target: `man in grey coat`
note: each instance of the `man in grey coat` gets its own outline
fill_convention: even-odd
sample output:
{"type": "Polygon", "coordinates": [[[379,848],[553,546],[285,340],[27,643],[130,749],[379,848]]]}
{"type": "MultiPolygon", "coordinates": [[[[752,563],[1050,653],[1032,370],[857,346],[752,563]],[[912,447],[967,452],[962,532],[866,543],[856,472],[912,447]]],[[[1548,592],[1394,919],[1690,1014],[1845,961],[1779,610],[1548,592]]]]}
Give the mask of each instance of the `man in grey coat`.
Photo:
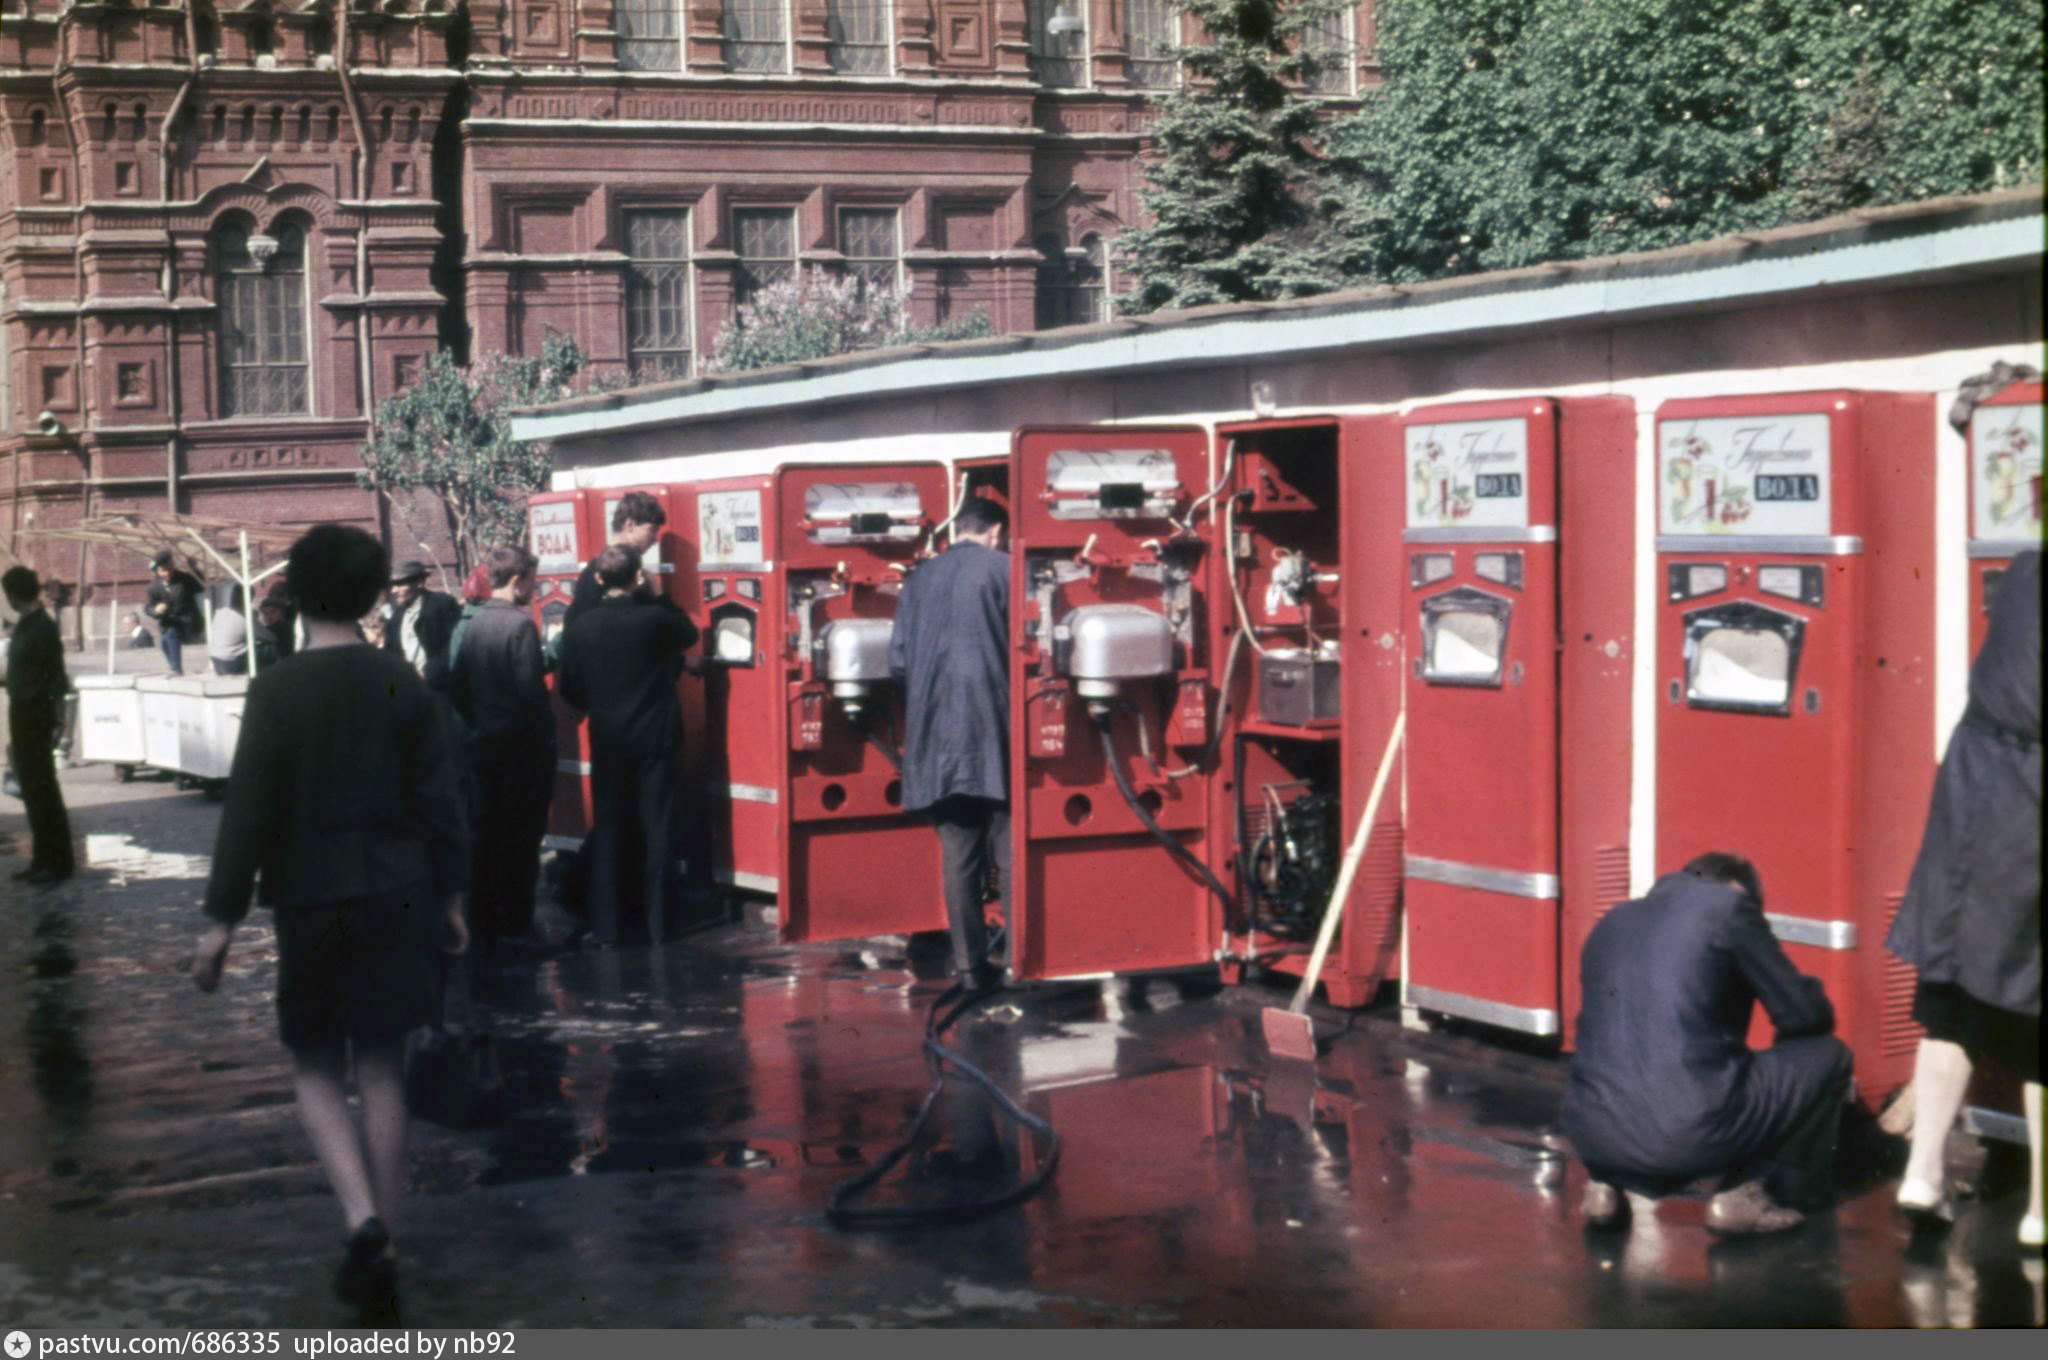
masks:
{"type": "Polygon", "coordinates": [[[1001,549],[1007,519],[1000,505],[979,496],[969,498],[953,519],[951,547],[910,574],[899,601],[890,644],[890,669],[906,698],[906,730],[903,755],[903,805],[906,811],[928,810],[941,844],[943,885],[956,974],[978,990],[995,984],[999,969],[989,961],[982,891],[992,861],[1006,908],[1010,899],[1010,857],[1007,767],[1010,555],[1001,549]]]}

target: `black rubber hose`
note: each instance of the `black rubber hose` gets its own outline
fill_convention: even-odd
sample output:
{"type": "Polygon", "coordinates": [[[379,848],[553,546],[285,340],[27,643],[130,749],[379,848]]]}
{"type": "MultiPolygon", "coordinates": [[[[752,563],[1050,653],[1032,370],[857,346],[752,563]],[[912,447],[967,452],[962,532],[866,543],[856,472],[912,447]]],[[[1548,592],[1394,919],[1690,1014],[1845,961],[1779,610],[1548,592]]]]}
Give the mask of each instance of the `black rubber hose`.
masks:
{"type": "Polygon", "coordinates": [[[1249,935],[1256,925],[1261,895],[1253,865],[1247,854],[1247,828],[1245,814],[1246,738],[1240,732],[1233,739],[1232,815],[1239,880],[1246,897],[1245,909],[1241,918],[1233,916],[1238,933],[1249,935]]]}
{"type": "Polygon", "coordinates": [[[1091,712],[1091,718],[1100,736],[1106,760],[1121,796],[1149,833],[1173,855],[1195,871],[1205,882],[1222,906],[1225,921],[1233,920],[1235,916],[1234,904],[1228,891],[1208,866],[1160,826],[1138,798],[1121,763],[1110,728],[1109,714],[1105,711],[1091,712]]]}
{"type": "Polygon", "coordinates": [[[956,1219],[1021,1202],[1048,1184],[1057,1167],[1062,1143],[1053,1125],[1027,1111],[997,1085],[982,1069],[938,1041],[968,1008],[993,993],[993,989],[969,993],[965,983],[956,981],[927,1007],[922,1050],[933,1079],[907,1132],[870,1168],[835,1187],[826,1208],[827,1217],[841,1227],[902,1226],[956,1219]],[[1030,1178],[1000,1192],[975,1199],[923,1205],[855,1207],[852,1202],[874,1186],[911,1151],[930,1118],[945,1084],[948,1068],[969,1079],[1015,1122],[1045,1140],[1041,1165],[1030,1178]],[[941,1020],[939,1011],[954,1002],[941,1020]]]}

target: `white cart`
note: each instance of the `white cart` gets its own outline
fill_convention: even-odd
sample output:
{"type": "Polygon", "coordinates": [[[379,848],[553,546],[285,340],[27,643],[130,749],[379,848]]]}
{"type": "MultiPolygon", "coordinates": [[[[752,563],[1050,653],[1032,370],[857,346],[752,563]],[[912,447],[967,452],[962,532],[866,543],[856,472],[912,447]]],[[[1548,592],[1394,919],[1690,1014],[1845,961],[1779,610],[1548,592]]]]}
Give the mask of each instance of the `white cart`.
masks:
{"type": "Polygon", "coordinates": [[[125,674],[84,674],[71,677],[77,700],[76,735],[76,758],[81,761],[111,763],[122,782],[132,779],[136,767],[145,763],[144,726],[141,697],[136,689],[136,676],[125,674]]]}

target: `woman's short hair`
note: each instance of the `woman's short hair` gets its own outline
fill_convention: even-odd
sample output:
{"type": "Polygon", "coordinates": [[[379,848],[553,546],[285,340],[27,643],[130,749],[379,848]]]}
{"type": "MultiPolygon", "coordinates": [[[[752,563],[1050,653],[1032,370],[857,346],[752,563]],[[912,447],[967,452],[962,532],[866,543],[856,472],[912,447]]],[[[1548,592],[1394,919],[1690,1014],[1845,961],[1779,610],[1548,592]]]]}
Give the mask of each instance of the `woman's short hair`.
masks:
{"type": "Polygon", "coordinates": [[[339,523],[314,526],[291,547],[284,576],[291,597],[306,618],[323,622],[354,623],[372,611],[384,590],[390,569],[388,553],[376,539],[361,529],[339,523]]]}

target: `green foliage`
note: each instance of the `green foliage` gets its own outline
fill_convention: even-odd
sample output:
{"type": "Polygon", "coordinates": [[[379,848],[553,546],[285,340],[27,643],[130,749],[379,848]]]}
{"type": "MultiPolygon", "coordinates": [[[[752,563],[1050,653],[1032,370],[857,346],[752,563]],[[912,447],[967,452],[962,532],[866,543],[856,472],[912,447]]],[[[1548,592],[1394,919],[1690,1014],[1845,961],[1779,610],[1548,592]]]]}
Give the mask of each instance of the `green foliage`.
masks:
{"type": "Polygon", "coordinates": [[[1308,295],[1342,283],[1321,258],[1322,222],[1319,208],[1321,100],[1301,94],[1302,83],[1330,62],[1350,60],[1349,49],[1333,53],[1315,33],[1349,11],[1345,0],[1184,0],[1177,8],[1199,20],[1210,41],[1171,49],[1186,78],[1179,89],[1161,98],[1152,133],[1158,156],[1146,166],[1148,188],[1140,195],[1149,224],[1124,233],[1118,245],[1137,286],[1119,304],[1129,312],[1308,295]]]}
{"type": "Polygon", "coordinates": [[[1956,0],[1390,0],[1378,7],[1383,93],[1331,128],[1323,210],[1332,224],[1331,265],[1349,279],[1400,281],[1667,246],[1880,204],[2040,180],[2043,148],[2041,0],[1985,5],[1956,0]]]}
{"type": "Polygon", "coordinates": [[[446,350],[435,351],[411,385],[379,405],[371,440],[362,448],[363,471],[357,475],[362,487],[411,502],[424,495],[439,502],[456,552],[456,576],[461,578],[492,545],[524,541],[526,498],[546,485],[550,458],[538,444],[511,438],[509,411],[567,397],[586,360],[573,339],[550,334],[539,357],[491,355],[466,366],[457,364],[446,350]]]}
{"type": "Polygon", "coordinates": [[[984,311],[929,327],[913,327],[907,320],[908,289],[870,286],[855,277],[840,277],[816,266],[761,289],[721,329],[703,369],[709,373],[735,371],[806,361],[859,350],[987,336],[994,330],[984,311]]]}

